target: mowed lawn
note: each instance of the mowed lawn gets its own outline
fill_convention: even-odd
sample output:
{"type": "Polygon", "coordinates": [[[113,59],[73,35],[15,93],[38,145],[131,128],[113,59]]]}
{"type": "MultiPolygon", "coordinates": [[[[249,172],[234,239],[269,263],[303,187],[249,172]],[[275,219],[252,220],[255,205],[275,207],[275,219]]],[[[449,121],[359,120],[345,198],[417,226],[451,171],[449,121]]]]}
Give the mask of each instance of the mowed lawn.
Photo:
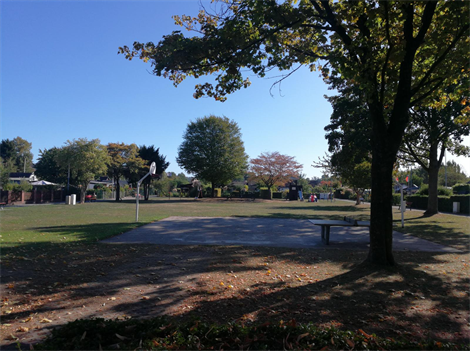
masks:
{"type": "Polygon", "coordinates": [[[422,211],[406,211],[404,229],[400,228],[400,212],[394,208],[395,230],[459,249],[462,253],[409,252],[405,251],[395,252],[397,265],[393,267],[378,267],[361,264],[367,258],[367,251],[329,248],[305,249],[225,246],[108,245],[97,241],[170,216],[222,217],[226,216],[337,219],[348,216],[363,220],[370,219],[370,208],[367,204],[355,206],[353,202],[343,201],[310,203],[275,200],[244,201],[219,199],[154,199],[140,204],[139,223],[135,223],[135,201],[99,202],[73,206],[47,205],[8,207],[0,213],[2,295],[0,347],[19,341],[27,344],[45,336],[51,326],[58,326],[77,319],[98,317],[109,318],[149,318],[164,314],[182,320],[198,318],[215,323],[239,322],[256,323],[292,321],[351,330],[363,330],[383,337],[445,340],[466,344],[470,338],[469,325],[469,217],[441,214],[425,218],[422,211]]]}
{"type": "MultiPolygon", "coordinates": [[[[99,202],[80,204],[75,206],[57,205],[42,205],[18,207],[9,207],[0,213],[1,248],[12,248],[39,243],[93,242],[128,231],[136,227],[171,216],[225,217],[229,216],[252,217],[340,219],[347,215],[362,220],[370,220],[370,208],[368,204],[355,206],[353,202],[342,201],[310,203],[306,202],[293,202],[277,200],[235,201],[205,199],[200,200],[172,198],[174,199],[154,199],[147,202],[141,200],[139,210],[139,223],[135,222],[136,205],[134,201],[112,202],[99,202]]],[[[398,209],[394,209],[395,230],[463,250],[467,249],[470,236],[470,221],[468,216],[457,216],[441,214],[430,217],[424,217],[421,211],[406,211],[405,216],[405,228],[401,228],[401,216],[398,209]]]]}

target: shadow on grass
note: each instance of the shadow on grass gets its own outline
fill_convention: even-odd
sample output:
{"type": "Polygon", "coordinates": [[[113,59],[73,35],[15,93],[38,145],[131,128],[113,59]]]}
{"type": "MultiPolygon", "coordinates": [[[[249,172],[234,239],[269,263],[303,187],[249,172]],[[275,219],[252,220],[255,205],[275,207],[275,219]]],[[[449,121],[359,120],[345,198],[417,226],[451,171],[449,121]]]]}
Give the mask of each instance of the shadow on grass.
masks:
{"type": "MultiPolygon", "coordinates": [[[[193,198],[179,198],[165,199],[159,198],[161,199],[149,199],[148,201],[144,200],[143,199],[139,200],[139,205],[143,205],[150,204],[154,205],[157,204],[164,204],[171,203],[173,204],[177,202],[186,203],[191,203],[196,202],[198,201],[193,198]]],[[[136,200],[134,199],[124,199],[120,201],[110,200],[99,200],[99,202],[105,203],[126,204],[136,204],[136,200]]]]}
{"type": "Polygon", "coordinates": [[[364,210],[364,208],[353,206],[355,205],[323,205],[312,203],[311,205],[299,206],[285,206],[275,207],[280,210],[297,210],[314,211],[337,212],[342,212],[340,211],[349,212],[360,212],[364,210]]]}
{"type": "MultiPolygon", "coordinates": [[[[2,265],[2,288],[12,283],[19,294],[28,292],[30,301],[40,296],[42,302],[64,291],[68,301],[82,299],[88,308],[79,318],[101,317],[102,303],[106,301],[108,312],[141,318],[173,313],[183,319],[198,318],[211,322],[227,322],[236,320],[248,323],[252,320],[260,323],[294,319],[300,322],[312,321],[316,324],[330,324],[349,329],[360,329],[394,337],[411,331],[421,338],[427,336],[419,333],[428,332],[430,336],[439,338],[465,330],[466,320],[457,318],[459,313],[468,314],[468,282],[465,275],[452,277],[421,269],[422,265],[447,265],[444,254],[417,252],[396,252],[396,259],[401,264],[396,267],[379,267],[361,263],[366,257],[366,251],[233,247],[131,245],[75,244],[30,244],[19,248],[25,255],[2,265]],[[238,281],[235,275],[251,274],[249,287],[232,293],[208,278],[217,272],[232,280],[236,290],[238,281]],[[310,282],[298,285],[296,275],[310,282]],[[288,266],[294,270],[291,277],[283,271],[288,266]],[[330,267],[337,267],[341,273],[331,275],[330,267]],[[111,303],[105,298],[117,295],[117,300],[111,303]],[[31,290],[27,281],[34,282],[36,288],[31,290]],[[193,305],[188,307],[186,301],[193,297],[193,305]],[[274,271],[267,276],[267,267],[274,271]],[[304,272],[310,277],[306,278],[300,272],[304,272]]],[[[56,316],[67,309],[65,300],[63,306],[43,304],[36,307],[35,312],[40,313],[55,310],[56,316]]],[[[3,324],[29,316],[30,311],[17,310],[3,317],[3,324]]],[[[454,337],[465,340],[465,333],[454,337]]]]}
{"type": "Polygon", "coordinates": [[[78,225],[72,225],[48,227],[36,227],[32,229],[38,232],[55,233],[66,236],[71,236],[80,241],[96,242],[97,241],[127,232],[138,227],[149,224],[145,222],[131,223],[121,223],[97,223],[78,225]]]}
{"type": "Polygon", "coordinates": [[[439,223],[434,223],[430,224],[412,224],[414,225],[403,228],[399,228],[396,230],[405,232],[408,234],[440,244],[458,249],[466,253],[470,252],[469,235],[464,233],[461,231],[453,228],[449,228],[439,223]]]}

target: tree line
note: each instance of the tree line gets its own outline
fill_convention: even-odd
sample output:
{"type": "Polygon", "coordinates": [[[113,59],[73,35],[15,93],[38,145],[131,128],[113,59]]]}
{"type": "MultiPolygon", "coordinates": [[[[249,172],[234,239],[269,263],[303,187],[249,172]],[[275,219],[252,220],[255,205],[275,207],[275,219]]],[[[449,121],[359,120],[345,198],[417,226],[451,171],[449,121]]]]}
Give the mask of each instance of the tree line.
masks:
{"type": "MultiPolygon", "coordinates": [[[[267,152],[250,161],[245,151],[240,129],[236,122],[227,118],[210,115],[189,123],[183,135],[183,143],[178,147],[177,164],[199,181],[199,186],[204,182],[210,183],[213,197],[215,188],[229,185],[235,179],[240,178],[259,183],[269,189],[276,185],[282,185],[292,178],[299,178],[302,167],[293,157],[274,152],[267,152]]],[[[85,138],[67,141],[64,146],[40,150],[38,161],[34,166],[36,176],[54,183],[72,185],[80,189],[82,203],[89,183],[106,174],[114,182],[116,193],[116,201],[119,201],[120,191],[120,180],[125,179],[130,183],[135,184],[147,173],[152,162],[156,163],[156,176],[162,180],[156,187],[165,192],[169,186],[181,185],[190,181],[183,174],[169,180],[164,171],[170,166],[166,159],[155,146],[118,143],[101,144],[99,139],[89,140],[85,138]]],[[[20,165],[24,160],[24,150],[5,157],[2,168],[7,176],[1,184],[8,183],[8,174],[13,168],[5,166],[14,162],[20,165]]],[[[143,182],[145,200],[148,200],[152,177],[147,177],[143,182]]],[[[28,170],[33,170],[32,163],[31,144],[18,137],[14,140],[23,140],[28,146],[28,170]]],[[[9,140],[3,140],[2,144],[9,144],[9,140]]]]}

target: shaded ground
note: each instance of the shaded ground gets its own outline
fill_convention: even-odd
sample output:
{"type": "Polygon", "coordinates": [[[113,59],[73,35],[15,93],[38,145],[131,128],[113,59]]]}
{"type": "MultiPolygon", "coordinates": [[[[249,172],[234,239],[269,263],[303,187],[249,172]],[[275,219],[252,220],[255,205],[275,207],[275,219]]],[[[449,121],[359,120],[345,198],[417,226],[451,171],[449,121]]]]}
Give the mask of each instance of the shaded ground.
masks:
{"type": "MultiPolygon", "coordinates": [[[[103,240],[104,243],[139,244],[145,243],[165,245],[234,245],[280,247],[301,248],[329,248],[336,249],[340,248],[368,250],[370,240],[368,227],[331,227],[330,240],[330,245],[325,245],[321,239],[321,228],[304,219],[268,218],[229,217],[194,217],[172,216],[167,218],[129,231],[111,238],[103,240]]],[[[458,252],[458,250],[415,237],[397,232],[393,232],[393,250],[447,252],[458,252]]]]}
{"type": "Polygon", "coordinates": [[[0,290],[2,298],[2,346],[10,344],[17,338],[25,344],[42,339],[51,327],[79,318],[101,317],[108,318],[149,318],[159,314],[169,314],[185,320],[195,316],[209,321],[222,322],[237,320],[251,322],[295,319],[300,322],[311,321],[320,325],[335,325],[341,328],[374,332],[382,336],[408,335],[412,337],[430,337],[467,343],[469,339],[469,254],[417,252],[396,252],[398,267],[378,270],[360,264],[366,257],[367,251],[324,249],[299,249],[252,247],[125,245],[96,244],[59,244],[55,247],[23,247],[19,253],[4,260],[1,268],[2,280],[0,290]]]}

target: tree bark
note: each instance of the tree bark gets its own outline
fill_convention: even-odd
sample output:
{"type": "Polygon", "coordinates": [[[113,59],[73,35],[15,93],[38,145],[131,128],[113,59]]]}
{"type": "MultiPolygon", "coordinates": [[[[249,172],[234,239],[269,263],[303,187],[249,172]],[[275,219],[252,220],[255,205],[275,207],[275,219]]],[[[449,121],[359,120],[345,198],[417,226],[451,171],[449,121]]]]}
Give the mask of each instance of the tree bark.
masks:
{"type": "Polygon", "coordinates": [[[424,214],[427,216],[431,216],[438,213],[438,181],[439,165],[435,158],[431,158],[428,171],[429,179],[428,196],[428,200],[427,209],[424,214]]]}
{"type": "Polygon", "coordinates": [[[370,248],[367,260],[372,263],[387,265],[395,265],[392,249],[393,241],[393,233],[392,226],[393,222],[392,207],[392,174],[394,159],[392,159],[383,152],[377,150],[374,153],[372,163],[372,190],[370,238],[370,248]]]}
{"type": "Polygon", "coordinates": [[[120,200],[120,185],[119,178],[114,178],[116,179],[115,182],[116,193],[115,196],[115,201],[119,202],[120,200]]]}
{"type": "Polygon", "coordinates": [[[80,189],[80,203],[83,204],[85,203],[86,187],[87,186],[81,186],[80,189]]]}
{"type": "Polygon", "coordinates": [[[143,184],[144,186],[144,200],[148,201],[149,199],[149,192],[150,184],[145,183],[143,184]]]}
{"type": "Polygon", "coordinates": [[[356,191],[356,204],[354,205],[360,205],[361,203],[361,199],[360,201],[362,193],[358,188],[356,191]]]}

